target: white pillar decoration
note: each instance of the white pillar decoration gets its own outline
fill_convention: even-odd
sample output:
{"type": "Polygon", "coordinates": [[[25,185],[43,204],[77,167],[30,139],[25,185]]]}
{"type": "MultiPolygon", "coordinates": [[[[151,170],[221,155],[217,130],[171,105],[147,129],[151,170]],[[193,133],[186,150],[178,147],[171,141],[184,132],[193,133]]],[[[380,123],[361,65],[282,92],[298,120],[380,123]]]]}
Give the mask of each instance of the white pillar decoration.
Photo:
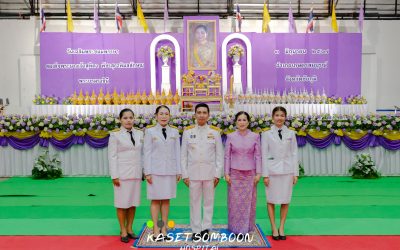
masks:
{"type": "MultiPolygon", "coordinates": [[[[222,66],[223,90],[223,94],[224,96],[227,92],[227,84],[228,80],[227,71],[227,50],[226,52],[227,45],[230,41],[234,39],[238,39],[242,40],[245,44],[246,45],[247,71],[246,73],[247,77],[247,90],[252,93],[252,48],[251,43],[248,37],[243,34],[239,33],[232,33],[225,38],[222,44],[222,66]]],[[[234,77],[235,79],[239,78],[235,75],[235,68],[234,70],[234,77]]],[[[241,82],[241,77],[240,80],[241,82]]]]}
{"type": "Polygon", "coordinates": [[[167,63],[165,66],[165,63],[162,67],[162,76],[161,91],[164,90],[166,94],[168,94],[171,88],[170,79],[170,67],[167,63]]]}
{"type": "Polygon", "coordinates": [[[234,78],[233,87],[233,91],[236,95],[237,94],[243,93],[242,84],[241,69],[241,65],[239,63],[235,63],[233,66],[233,74],[234,78]]]}
{"type": "MultiPolygon", "coordinates": [[[[165,40],[171,41],[173,43],[175,51],[175,63],[176,71],[175,75],[176,81],[176,87],[179,95],[181,95],[181,64],[180,47],[178,41],[172,36],[167,34],[163,34],[154,38],[150,46],[150,56],[151,78],[151,90],[154,96],[156,93],[156,62],[155,64],[156,56],[156,46],[160,41],[165,40]]],[[[166,73],[167,69],[164,70],[164,65],[162,68],[162,84],[161,88],[164,89],[168,88],[168,92],[170,88],[170,69],[168,65],[168,73],[166,73]]]]}

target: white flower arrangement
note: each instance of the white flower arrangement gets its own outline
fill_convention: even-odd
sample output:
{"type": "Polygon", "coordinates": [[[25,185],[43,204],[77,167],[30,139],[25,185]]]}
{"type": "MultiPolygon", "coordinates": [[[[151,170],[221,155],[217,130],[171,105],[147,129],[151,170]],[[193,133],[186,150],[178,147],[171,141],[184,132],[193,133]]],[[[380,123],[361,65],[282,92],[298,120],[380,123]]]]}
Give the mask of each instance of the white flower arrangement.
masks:
{"type": "Polygon", "coordinates": [[[53,179],[60,178],[62,175],[62,169],[60,168],[61,162],[56,156],[50,156],[48,150],[46,150],[35,160],[33,169],[32,170],[32,177],[35,179],[53,179]]]}
{"type": "Polygon", "coordinates": [[[360,154],[356,155],[355,159],[356,161],[349,170],[349,171],[352,175],[353,178],[360,179],[371,179],[378,178],[380,177],[380,173],[376,170],[374,161],[372,159],[371,155],[367,153],[362,153],[364,154],[360,154]]]}

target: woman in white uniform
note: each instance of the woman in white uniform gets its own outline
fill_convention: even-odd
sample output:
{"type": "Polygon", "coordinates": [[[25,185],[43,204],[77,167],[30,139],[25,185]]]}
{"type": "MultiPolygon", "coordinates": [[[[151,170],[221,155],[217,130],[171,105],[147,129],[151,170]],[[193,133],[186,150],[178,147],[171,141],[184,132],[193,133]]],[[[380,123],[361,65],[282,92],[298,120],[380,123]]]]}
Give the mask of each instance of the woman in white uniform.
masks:
{"type": "Polygon", "coordinates": [[[133,233],[132,227],[136,208],[140,204],[141,184],[141,180],[143,168],[142,159],[143,132],[133,128],[134,118],[134,114],[132,110],[128,109],[123,109],[120,113],[119,117],[121,122],[121,127],[118,131],[112,132],[111,131],[108,146],[108,153],[109,169],[114,187],[114,204],[117,209],[117,215],[120,227],[120,234],[122,242],[128,243],[130,238],[135,240],[138,236],[133,233]]]}
{"type": "Polygon", "coordinates": [[[268,213],[272,230],[272,238],[275,240],[285,240],[286,238],[284,231],[284,227],[292,194],[293,185],[297,183],[299,173],[298,164],[296,135],[294,131],[290,130],[284,125],[287,114],[285,108],[278,106],[273,109],[272,116],[273,122],[274,124],[269,131],[262,133],[262,159],[264,182],[266,190],[268,213]],[[281,204],[280,215],[280,225],[278,229],[275,223],[275,204],[281,204]]]}
{"type": "Polygon", "coordinates": [[[167,225],[170,202],[171,199],[176,197],[176,187],[181,178],[180,155],[180,138],[179,131],[175,128],[168,125],[170,118],[170,111],[167,106],[162,105],[157,108],[155,113],[157,124],[152,126],[148,126],[145,131],[144,146],[144,171],[147,182],[147,197],[151,202],[151,214],[154,225],[153,229],[154,239],[159,240],[164,239],[167,234],[167,225]],[[158,218],[161,209],[161,222],[158,218]]]}

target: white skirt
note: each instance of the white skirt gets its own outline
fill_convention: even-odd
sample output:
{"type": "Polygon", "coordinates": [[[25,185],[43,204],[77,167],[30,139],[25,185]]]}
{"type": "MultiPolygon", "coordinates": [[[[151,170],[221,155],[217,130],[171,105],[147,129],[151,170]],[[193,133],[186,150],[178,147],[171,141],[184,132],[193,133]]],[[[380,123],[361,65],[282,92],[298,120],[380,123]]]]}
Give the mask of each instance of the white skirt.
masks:
{"type": "Polygon", "coordinates": [[[266,194],[267,202],[273,204],[288,204],[291,202],[293,185],[293,174],[286,174],[282,175],[273,175],[269,176],[269,183],[268,187],[265,188],[266,192],[266,194]]]}
{"type": "Polygon", "coordinates": [[[127,209],[125,208],[135,207],[140,205],[141,185],[141,180],[139,179],[133,179],[121,180],[120,178],[120,186],[118,187],[114,185],[114,206],[118,208],[122,208],[127,209]]]}
{"type": "Polygon", "coordinates": [[[169,199],[176,198],[176,185],[177,187],[176,179],[176,175],[168,175],[163,176],[159,175],[154,175],[153,173],[152,178],[152,184],[147,183],[147,199],[152,200],[165,200],[169,199]]]}

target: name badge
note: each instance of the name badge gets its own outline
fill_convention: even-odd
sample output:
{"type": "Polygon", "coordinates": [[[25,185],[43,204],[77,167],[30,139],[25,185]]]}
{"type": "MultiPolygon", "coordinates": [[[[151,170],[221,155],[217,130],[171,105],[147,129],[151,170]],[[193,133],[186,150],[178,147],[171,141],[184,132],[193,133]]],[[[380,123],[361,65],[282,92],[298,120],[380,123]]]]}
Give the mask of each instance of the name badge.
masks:
{"type": "Polygon", "coordinates": [[[268,160],[274,160],[274,157],[269,157],[268,160]]]}

